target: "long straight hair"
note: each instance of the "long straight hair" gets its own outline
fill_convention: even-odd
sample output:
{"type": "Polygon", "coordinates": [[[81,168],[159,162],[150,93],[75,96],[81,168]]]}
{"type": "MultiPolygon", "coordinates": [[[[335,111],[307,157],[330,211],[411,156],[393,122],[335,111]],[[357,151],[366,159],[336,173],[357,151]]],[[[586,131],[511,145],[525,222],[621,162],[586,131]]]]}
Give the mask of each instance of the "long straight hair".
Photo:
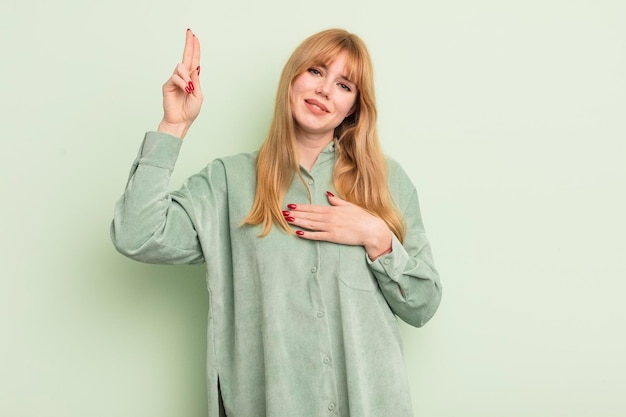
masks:
{"type": "Polygon", "coordinates": [[[340,197],[381,218],[401,242],[405,237],[405,223],[390,195],[387,183],[387,163],[379,143],[377,127],[377,112],[375,102],[373,70],[369,53],[363,41],[357,36],[341,29],[329,29],[310,36],[297,47],[285,65],[280,78],[276,97],[274,115],[265,141],[259,150],[256,163],[256,193],[253,205],[243,224],[262,225],[261,237],[267,236],[274,224],[287,233],[294,233],[282,214],[282,203],[287,192],[296,174],[304,182],[300,172],[295,135],[295,125],[290,101],[292,84],[296,78],[313,66],[330,64],[342,51],[347,53],[346,69],[348,78],[357,84],[358,95],[354,112],[335,129],[337,161],[334,168],[333,183],[340,197]]]}

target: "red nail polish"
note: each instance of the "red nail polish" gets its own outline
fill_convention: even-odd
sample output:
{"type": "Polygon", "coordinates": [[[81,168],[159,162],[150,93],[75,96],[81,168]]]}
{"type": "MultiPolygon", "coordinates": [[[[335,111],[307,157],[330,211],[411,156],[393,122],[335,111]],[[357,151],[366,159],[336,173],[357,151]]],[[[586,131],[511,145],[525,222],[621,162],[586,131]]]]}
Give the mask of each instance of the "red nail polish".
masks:
{"type": "Polygon", "coordinates": [[[189,87],[185,87],[185,91],[189,94],[193,93],[192,92],[190,88],[189,87]]]}
{"type": "Polygon", "coordinates": [[[326,192],[328,196],[333,197],[335,197],[334,194],[329,191],[326,192]]]}
{"type": "Polygon", "coordinates": [[[289,216],[290,214],[290,212],[288,211],[282,211],[283,216],[289,216]]]}
{"type": "Polygon", "coordinates": [[[295,221],[295,218],[293,217],[285,217],[285,219],[287,222],[291,222],[295,221]]]}
{"type": "Polygon", "coordinates": [[[296,209],[296,205],[294,204],[288,204],[287,207],[292,210],[295,210],[296,209]]]}
{"type": "Polygon", "coordinates": [[[196,70],[197,70],[198,77],[200,74],[200,66],[198,66],[196,70]]]}
{"type": "Polygon", "coordinates": [[[195,90],[195,88],[192,82],[190,80],[188,84],[190,90],[193,91],[195,90]]]}
{"type": "Polygon", "coordinates": [[[296,231],[296,234],[299,236],[303,236],[304,234],[304,232],[300,230],[296,231]]]}

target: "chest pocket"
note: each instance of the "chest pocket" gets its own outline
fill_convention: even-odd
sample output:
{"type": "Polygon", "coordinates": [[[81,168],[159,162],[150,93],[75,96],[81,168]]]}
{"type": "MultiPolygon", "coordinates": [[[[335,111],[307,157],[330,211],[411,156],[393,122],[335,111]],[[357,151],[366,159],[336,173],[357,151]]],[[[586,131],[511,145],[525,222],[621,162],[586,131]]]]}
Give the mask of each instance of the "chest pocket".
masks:
{"type": "Polygon", "coordinates": [[[363,291],[374,291],[377,285],[373,274],[368,266],[365,258],[366,254],[364,248],[360,246],[353,246],[339,245],[339,278],[341,282],[350,288],[363,291]]]}

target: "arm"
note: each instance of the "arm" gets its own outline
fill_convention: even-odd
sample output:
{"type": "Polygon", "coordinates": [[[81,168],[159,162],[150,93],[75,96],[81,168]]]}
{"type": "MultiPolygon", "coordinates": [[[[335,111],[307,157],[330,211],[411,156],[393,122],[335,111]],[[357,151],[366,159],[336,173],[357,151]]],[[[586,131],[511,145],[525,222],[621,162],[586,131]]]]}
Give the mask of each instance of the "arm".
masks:
{"type": "Polygon", "coordinates": [[[115,247],[121,253],[135,260],[150,263],[198,263],[203,261],[202,253],[195,228],[192,221],[192,205],[185,187],[176,193],[169,194],[170,177],[182,143],[180,139],[169,135],[150,131],[146,136],[134,164],[124,193],[115,206],[114,217],[111,227],[111,237],[115,247]]]}
{"type": "Polygon", "coordinates": [[[192,207],[184,192],[169,195],[168,190],[170,177],[181,146],[182,139],[199,113],[203,98],[199,82],[200,45],[196,36],[188,29],[186,35],[185,45],[182,62],[177,65],[175,71],[163,86],[163,101],[164,115],[159,127],[161,133],[151,132],[146,135],[138,156],[133,165],[124,195],[116,204],[114,218],[111,227],[111,237],[116,248],[122,253],[134,259],[154,263],[195,263],[203,260],[196,232],[186,207],[192,207]]]}
{"type": "Polygon", "coordinates": [[[392,251],[379,257],[374,261],[368,260],[371,269],[387,302],[395,314],[406,322],[416,327],[421,327],[434,315],[441,301],[442,289],[438,273],[434,265],[431,249],[422,223],[417,193],[411,184],[412,191],[409,195],[408,201],[401,207],[407,223],[407,233],[402,245],[396,236],[392,236],[392,251]]]}

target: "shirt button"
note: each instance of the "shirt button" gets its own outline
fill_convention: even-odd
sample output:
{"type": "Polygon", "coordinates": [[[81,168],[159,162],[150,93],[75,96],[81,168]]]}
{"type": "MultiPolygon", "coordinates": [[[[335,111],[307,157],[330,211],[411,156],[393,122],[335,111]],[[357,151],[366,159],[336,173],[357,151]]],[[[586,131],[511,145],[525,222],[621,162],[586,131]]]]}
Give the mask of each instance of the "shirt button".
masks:
{"type": "Polygon", "coordinates": [[[324,312],[320,311],[317,313],[317,317],[320,318],[324,317],[324,312]]]}
{"type": "Polygon", "coordinates": [[[390,263],[390,259],[385,259],[384,262],[384,264],[388,265],[390,263]]]}
{"type": "Polygon", "coordinates": [[[308,183],[309,185],[313,185],[314,184],[314,180],[313,179],[309,179],[308,183]]]}
{"type": "Polygon", "coordinates": [[[323,361],[325,365],[326,364],[330,364],[331,360],[329,357],[324,357],[323,361]]]}
{"type": "Polygon", "coordinates": [[[328,410],[331,411],[333,411],[336,407],[337,406],[333,403],[330,403],[328,406],[328,410]]]}
{"type": "Polygon", "coordinates": [[[317,272],[317,267],[312,267],[311,270],[312,274],[313,273],[317,272]]]}

